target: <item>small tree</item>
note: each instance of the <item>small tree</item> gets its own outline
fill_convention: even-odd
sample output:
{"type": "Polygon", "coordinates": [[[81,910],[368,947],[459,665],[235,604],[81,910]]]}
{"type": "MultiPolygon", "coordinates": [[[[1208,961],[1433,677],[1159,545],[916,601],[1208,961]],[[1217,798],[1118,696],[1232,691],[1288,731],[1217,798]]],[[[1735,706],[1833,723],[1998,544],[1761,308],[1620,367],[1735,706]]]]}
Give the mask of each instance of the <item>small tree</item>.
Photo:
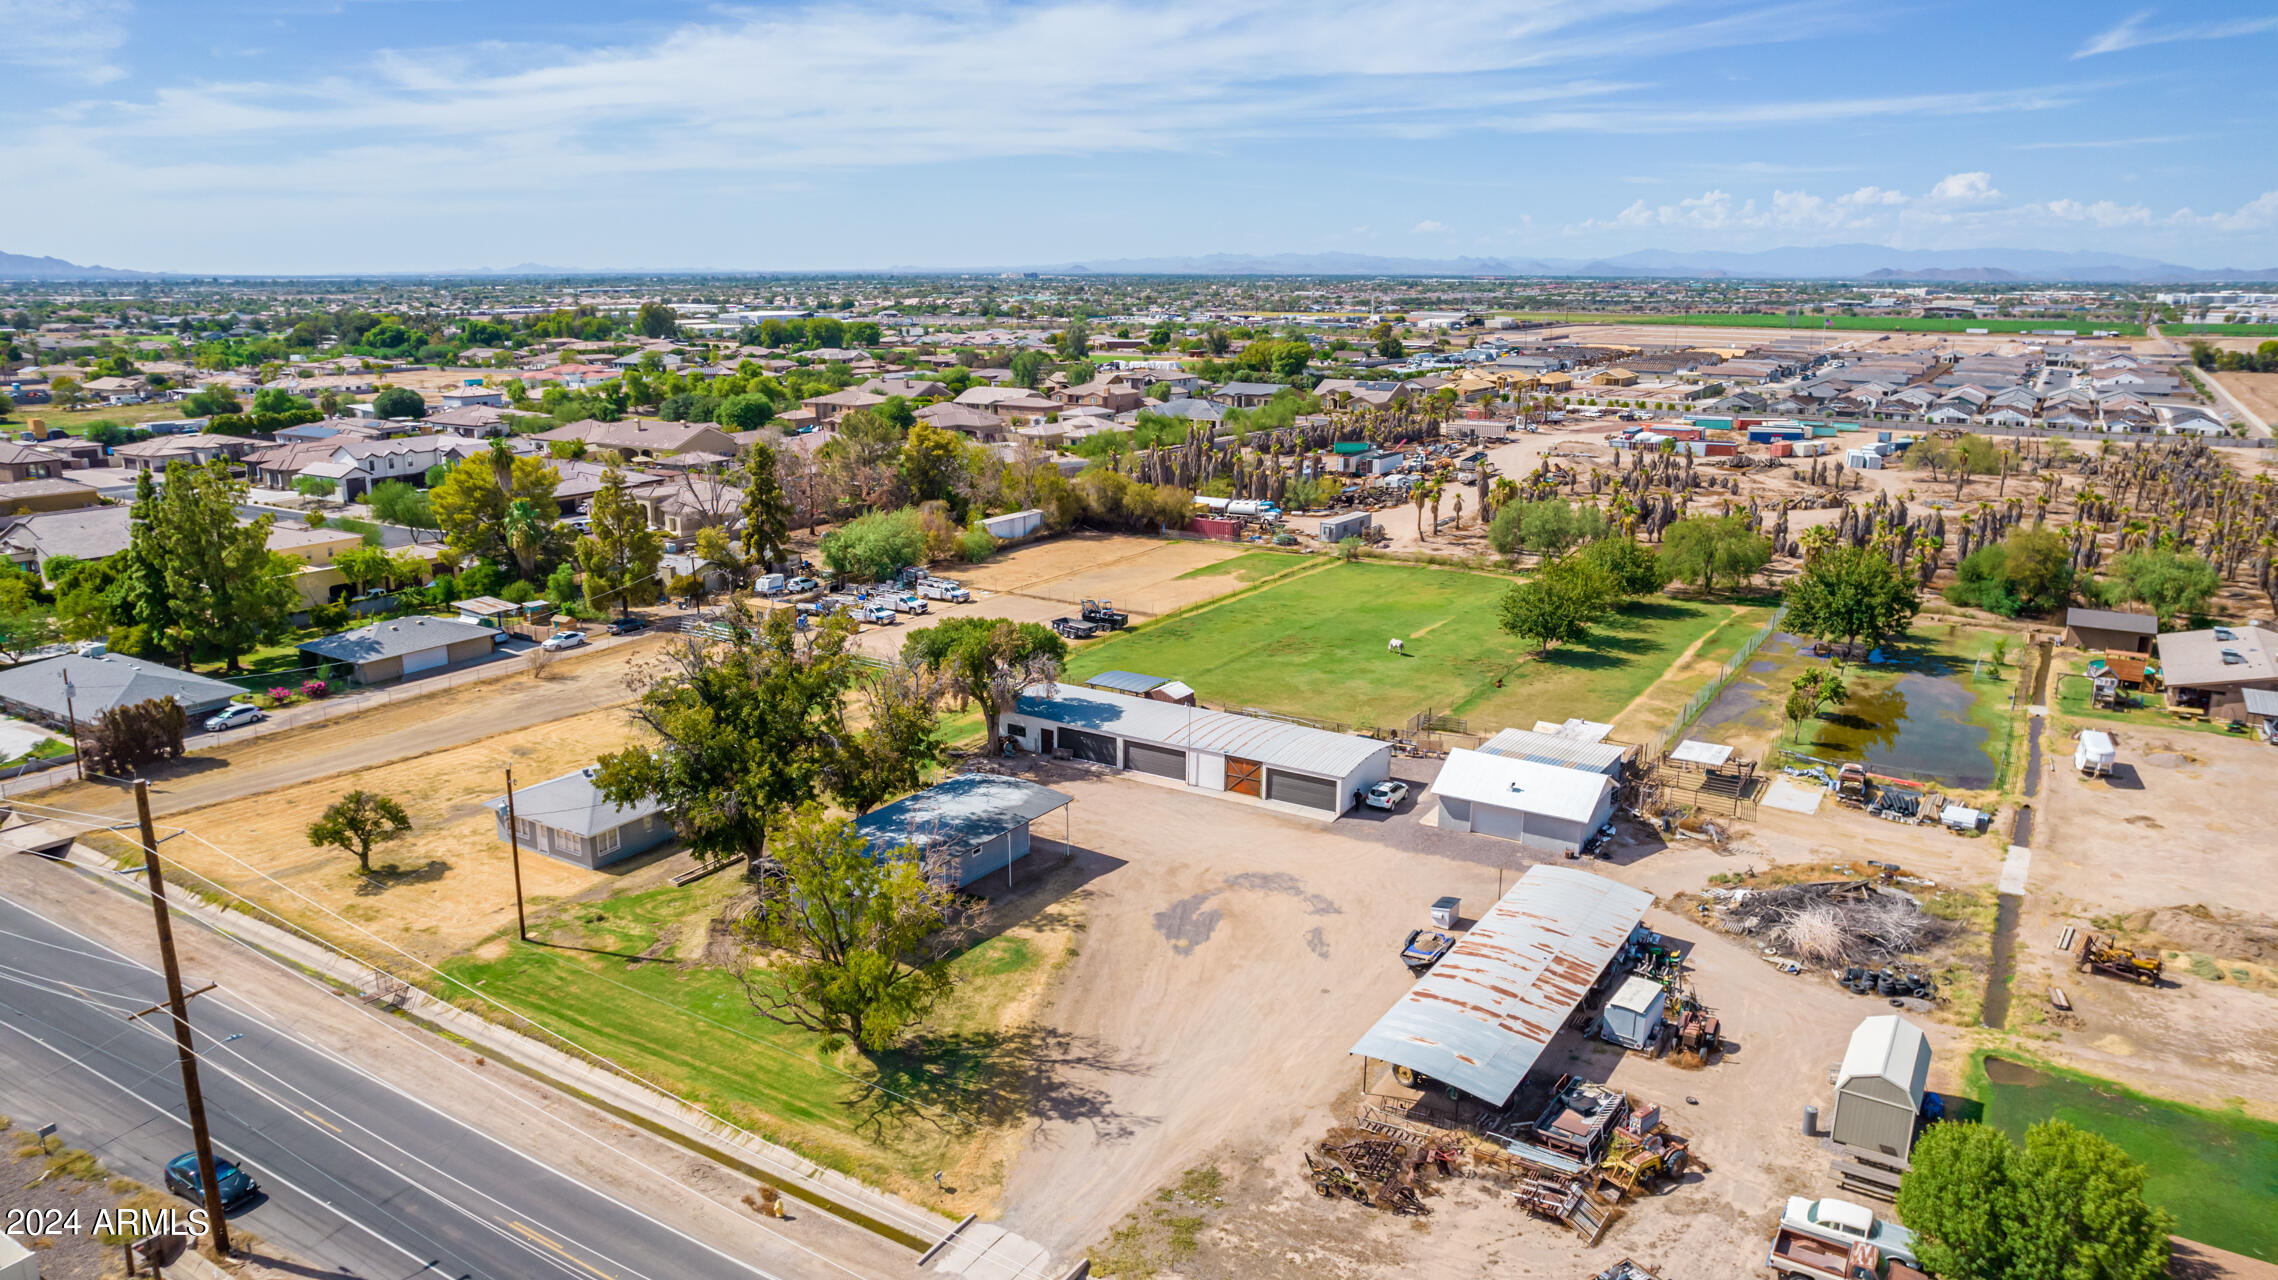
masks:
{"type": "Polygon", "coordinates": [[[332,496],[338,489],[337,481],[327,477],[304,475],[295,479],[293,486],[294,491],[303,496],[314,498],[326,498],[332,496]]]}
{"type": "Polygon", "coordinates": [[[333,846],[353,854],[364,872],[371,871],[370,855],[375,846],[400,838],[411,830],[412,823],[401,805],[390,797],[356,788],[329,806],[306,833],[311,846],[333,846]]]}
{"type": "Polygon", "coordinates": [[[775,847],[783,891],[770,896],[742,922],[741,937],[767,961],[741,966],[738,973],[751,1006],[766,1019],[821,1034],[826,1053],[850,1043],[866,1053],[881,1050],[926,1016],[953,987],[946,959],[955,936],[947,924],[955,894],[928,874],[918,853],[906,847],[880,854],[849,820],[830,818],[819,805],[807,803],[785,818],[775,847]]]}
{"type": "Polygon", "coordinates": [[[178,758],[183,754],[186,717],[183,707],[169,696],[117,706],[80,725],[80,748],[89,771],[102,774],[131,775],[143,765],[178,758]]]}
{"type": "Polygon", "coordinates": [[[1671,577],[1688,582],[1705,592],[1713,592],[1718,581],[1742,580],[1753,576],[1770,561],[1770,542],[1751,531],[1742,515],[1713,517],[1703,516],[1677,520],[1664,531],[1660,556],[1671,577]]]}
{"type": "Polygon", "coordinates": [[[2129,552],[2114,558],[2109,567],[2109,584],[2119,598],[2151,607],[2163,627],[2184,616],[2200,611],[2220,587],[2220,577],[2214,566],[2197,554],[2165,548],[2129,552]]]}
{"type": "Polygon", "coordinates": [[[1932,1126],[1915,1145],[1897,1196],[1896,1211],[1916,1234],[1918,1254],[1928,1270],[1946,1280],[2156,1280],[2167,1275],[2171,1216],[2143,1201],[2146,1169],[2108,1140],[2059,1120],[2032,1126],[2021,1149],[2000,1132],[1981,1125],[1949,1123],[1932,1126]]]}
{"type": "Polygon", "coordinates": [[[1661,591],[1669,581],[1669,570],[1651,550],[1628,537],[1616,534],[1593,541],[1581,552],[1582,558],[1602,572],[1615,592],[1622,597],[1646,596],[1661,591]]]}
{"type": "Polygon", "coordinates": [[[1547,652],[1553,643],[1577,643],[1587,638],[1591,627],[1605,615],[1610,586],[1599,571],[1578,559],[1552,562],[1530,580],[1514,584],[1506,593],[1501,606],[1501,625],[1505,631],[1537,642],[1539,652],[1547,652]]]}
{"type": "Polygon", "coordinates": [[[1863,637],[1876,641],[1907,628],[1921,606],[1914,576],[1891,564],[1880,549],[1872,547],[1841,547],[1813,557],[1798,576],[1787,585],[1785,626],[1795,634],[1853,644],[1863,637]]]}
{"type": "Polygon", "coordinates": [[[379,419],[422,418],[426,412],[426,404],[418,391],[404,387],[392,387],[379,393],[372,402],[374,415],[379,419]]]}

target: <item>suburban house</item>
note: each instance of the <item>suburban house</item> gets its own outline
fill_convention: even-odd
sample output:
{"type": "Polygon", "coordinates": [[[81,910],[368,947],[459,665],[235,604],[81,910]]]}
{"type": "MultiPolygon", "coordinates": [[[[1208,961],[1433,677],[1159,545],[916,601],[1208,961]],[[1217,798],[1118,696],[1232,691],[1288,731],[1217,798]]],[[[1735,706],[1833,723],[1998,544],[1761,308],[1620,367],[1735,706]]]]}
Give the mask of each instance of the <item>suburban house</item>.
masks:
{"type": "Polygon", "coordinates": [[[99,501],[101,495],[95,487],[76,479],[35,479],[0,484],[0,513],[30,513],[92,507],[99,501]]]}
{"type": "Polygon", "coordinates": [[[351,665],[355,681],[370,685],[490,655],[501,633],[476,623],[428,616],[413,616],[377,622],[298,645],[299,651],[313,659],[351,665]]]}
{"type": "Polygon", "coordinates": [[[122,654],[107,653],[93,656],[67,655],[35,660],[0,672],[0,711],[52,727],[67,730],[73,717],[84,723],[115,708],[157,698],[170,698],[182,705],[193,724],[245,692],[235,685],[122,654]]]}
{"type": "Polygon", "coordinates": [[[990,412],[967,404],[936,403],[915,410],[915,418],[937,428],[969,436],[982,443],[992,443],[1010,438],[1010,426],[1005,420],[990,412]]]}
{"type": "Polygon", "coordinates": [[[1226,406],[1210,400],[1192,397],[1183,397],[1160,403],[1144,405],[1139,412],[1185,420],[1190,423],[1215,428],[1224,422],[1227,411],[1226,406]]]}
{"type": "Polygon", "coordinates": [[[1283,384],[1234,381],[1226,383],[1210,393],[1207,397],[1231,408],[1254,408],[1262,405],[1287,388],[1283,384]]]}
{"type": "Polygon", "coordinates": [[[628,486],[627,496],[640,507],[649,525],[677,538],[692,538],[700,529],[717,526],[733,529],[741,520],[744,490],[713,477],[686,473],[635,487],[628,486]]]}
{"type": "Polygon", "coordinates": [[[385,440],[357,439],[323,440],[276,446],[247,455],[246,464],[257,485],[269,488],[289,488],[302,477],[333,481],[340,498],[352,500],[365,495],[380,482],[393,479],[420,486],[428,469],[436,465],[455,465],[460,459],[484,453],[484,445],[456,436],[420,436],[385,440]]]}
{"type": "Polygon", "coordinates": [[[439,395],[446,410],[474,407],[502,408],[506,403],[507,396],[503,390],[480,385],[470,385],[445,390],[439,395]]]}
{"type": "Polygon", "coordinates": [[[999,387],[974,386],[958,396],[954,403],[990,412],[1006,422],[1016,425],[1039,420],[1059,412],[1063,407],[1060,403],[1028,389],[1015,386],[999,387]]]}
{"type": "Polygon", "coordinates": [[[2131,653],[2149,653],[2158,634],[2157,619],[2149,614],[2075,607],[2067,610],[2063,642],[2067,645],[2091,651],[2117,651],[2131,653]]]}
{"type": "Polygon", "coordinates": [[[855,388],[851,388],[802,400],[802,405],[814,411],[818,424],[835,423],[848,412],[874,408],[885,403],[887,396],[855,388]]]}
{"type": "Polygon", "coordinates": [[[659,802],[644,800],[630,806],[619,806],[603,798],[593,782],[595,767],[589,767],[515,791],[512,796],[513,824],[509,828],[509,797],[501,795],[483,803],[494,812],[498,840],[516,842],[521,847],[592,870],[655,847],[671,839],[675,833],[659,802]]]}
{"type": "Polygon", "coordinates": [[[421,424],[436,432],[474,438],[485,438],[510,434],[505,412],[485,405],[442,409],[421,420],[421,424]]]}
{"type": "Polygon", "coordinates": [[[736,451],[731,435],[711,423],[682,423],[632,419],[609,423],[586,419],[528,437],[539,442],[582,441],[590,451],[613,450],[631,459],[641,455],[658,455],[692,451],[733,455],[736,451]]]}
{"type": "Polygon", "coordinates": [[[1141,390],[1113,375],[1102,375],[1087,382],[1066,388],[1056,396],[1063,404],[1102,407],[1113,413],[1121,413],[1137,409],[1144,403],[1144,396],[1141,390]]]}
{"type": "Polygon", "coordinates": [[[194,465],[202,465],[218,459],[235,462],[267,443],[254,438],[194,433],[160,436],[115,447],[111,455],[124,469],[162,472],[172,462],[179,461],[194,465]]]}
{"type": "Polygon", "coordinates": [[[10,483],[54,478],[66,468],[65,460],[56,454],[39,447],[11,442],[0,442],[0,482],[10,483]]]}
{"type": "Polygon", "coordinates": [[[2168,706],[2203,709],[2210,719],[2243,719],[2246,689],[2278,690],[2278,634],[2257,624],[2160,634],[2156,648],[2168,706]]]}
{"type": "Polygon", "coordinates": [[[18,568],[45,577],[46,562],[57,555],[76,561],[100,560],[126,549],[130,536],[131,508],[125,505],[87,507],[0,518],[0,555],[18,568]]]}
{"type": "MultiPolygon", "coordinates": [[[[337,566],[337,557],[362,545],[362,537],[358,532],[330,527],[313,528],[297,523],[279,523],[272,526],[267,548],[300,563],[293,580],[304,607],[313,607],[348,593],[353,586],[337,566]]],[[[420,574],[422,582],[433,575],[431,562],[420,574]]],[[[430,549],[408,548],[414,554],[431,554],[430,549]]]]}

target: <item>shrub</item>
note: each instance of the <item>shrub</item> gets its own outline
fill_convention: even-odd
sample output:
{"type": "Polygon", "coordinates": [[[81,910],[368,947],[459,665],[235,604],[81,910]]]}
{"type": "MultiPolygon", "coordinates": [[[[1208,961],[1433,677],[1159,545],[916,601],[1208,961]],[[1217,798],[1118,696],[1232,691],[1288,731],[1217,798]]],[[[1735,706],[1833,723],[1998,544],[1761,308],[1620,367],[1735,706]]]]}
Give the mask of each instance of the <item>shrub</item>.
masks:
{"type": "Polygon", "coordinates": [[[997,551],[997,539],[977,523],[958,537],[958,549],[961,556],[967,563],[978,563],[987,559],[997,551]]]}
{"type": "Polygon", "coordinates": [[[177,758],[182,754],[186,715],[181,705],[168,696],[115,707],[83,725],[80,748],[91,770],[106,774],[131,774],[144,764],[177,758]]]}
{"type": "Polygon", "coordinates": [[[308,610],[310,628],[329,633],[347,629],[353,619],[350,611],[344,603],[327,601],[308,610]]]}
{"type": "Polygon", "coordinates": [[[271,687],[267,692],[268,697],[275,705],[284,705],[292,701],[295,695],[291,688],[283,686],[271,687]]]}
{"type": "Polygon", "coordinates": [[[310,699],[318,699],[327,695],[329,691],[328,683],[321,679],[310,679],[303,682],[300,688],[301,695],[310,699]]]}

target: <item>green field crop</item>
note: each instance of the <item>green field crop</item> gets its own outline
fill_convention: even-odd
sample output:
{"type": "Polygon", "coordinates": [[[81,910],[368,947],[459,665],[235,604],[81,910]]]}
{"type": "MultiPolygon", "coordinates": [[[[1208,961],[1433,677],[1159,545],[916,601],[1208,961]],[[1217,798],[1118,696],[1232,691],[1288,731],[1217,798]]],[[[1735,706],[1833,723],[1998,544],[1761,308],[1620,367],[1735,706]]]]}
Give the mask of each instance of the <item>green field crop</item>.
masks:
{"type": "Polygon", "coordinates": [[[2253,336],[2267,337],[2278,336],[2278,324],[2262,323],[2209,323],[2205,324],[2173,324],[2160,326],[2163,336],[2190,335],[2246,337],[2253,336]]]}
{"type": "Polygon", "coordinates": [[[1913,317],[1790,315],[1759,313],[1624,314],[1589,312],[1520,312],[1515,318],[1578,324],[1583,323],[1780,329],[1940,333],[1962,333],[1978,328],[1990,333],[2025,333],[2048,330],[2069,330],[2086,337],[2093,332],[2142,337],[2143,325],[2124,322],[2075,320],[1959,319],[1913,317]]]}

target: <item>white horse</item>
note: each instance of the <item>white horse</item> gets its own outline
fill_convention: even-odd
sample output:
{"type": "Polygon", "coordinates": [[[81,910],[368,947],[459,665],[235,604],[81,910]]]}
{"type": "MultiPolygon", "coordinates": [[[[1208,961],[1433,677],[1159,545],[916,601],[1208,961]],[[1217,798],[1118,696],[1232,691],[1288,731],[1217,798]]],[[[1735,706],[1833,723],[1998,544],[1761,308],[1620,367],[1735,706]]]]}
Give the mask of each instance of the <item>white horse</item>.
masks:
{"type": "Polygon", "coordinates": [[[1388,641],[1388,652],[1399,653],[1404,653],[1404,643],[1401,639],[1393,638],[1388,641]]]}

